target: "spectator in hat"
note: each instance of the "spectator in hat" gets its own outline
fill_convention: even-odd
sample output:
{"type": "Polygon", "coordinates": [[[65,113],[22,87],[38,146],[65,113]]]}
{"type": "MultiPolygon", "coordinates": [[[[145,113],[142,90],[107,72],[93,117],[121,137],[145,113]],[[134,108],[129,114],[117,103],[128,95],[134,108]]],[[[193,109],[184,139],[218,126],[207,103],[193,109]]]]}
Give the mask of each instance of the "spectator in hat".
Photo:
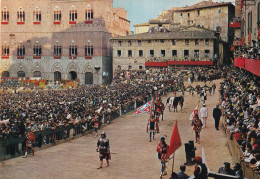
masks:
{"type": "Polygon", "coordinates": [[[203,162],[202,164],[202,158],[198,156],[196,156],[195,159],[196,163],[197,163],[195,167],[194,174],[195,178],[193,179],[206,179],[208,178],[207,174],[208,176],[208,171],[206,166],[203,162]]]}
{"type": "Polygon", "coordinates": [[[234,175],[239,177],[239,179],[243,179],[244,177],[243,176],[243,172],[241,168],[241,165],[238,163],[236,163],[233,165],[233,169],[235,173],[236,174],[234,175]]]}
{"type": "Polygon", "coordinates": [[[220,167],[218,171],[218,173],[223,174],[229,175],[233,175],[234,177],[235,173],[230,167],[230,163],[229,162],[225,162],[224,165],[224,167],[220,167]]]}

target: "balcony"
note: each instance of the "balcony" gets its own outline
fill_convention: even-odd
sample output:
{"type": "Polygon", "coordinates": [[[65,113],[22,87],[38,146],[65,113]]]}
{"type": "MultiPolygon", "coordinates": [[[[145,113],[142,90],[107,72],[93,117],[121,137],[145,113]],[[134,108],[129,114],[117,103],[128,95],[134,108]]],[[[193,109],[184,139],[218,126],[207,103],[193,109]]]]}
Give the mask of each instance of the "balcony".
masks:
{"type": "Polygon", "coordinates": [[[53,56],[55,60],[56,59],[61,59],[61,56],[53,56]]]}
{"type": "Polygon", "coordinates": [[[76,24],[76,21],[69,21],[69,24],[76,24]]]}
{"type": "Polygon", "coordinates": [[[75,55],[71,56],[69,56],[69,59],[77,59],[77,56],[75,55]]]}
{"type": "Polygon", "coordinates": [[[1,56],[2,59],[9,59],[9,55],[7,56],[1,56]]]}
{"type": "Polygon", "coordinates": [[[24,59],[24,56],[17,56],[17,59],[24,59]]]}
{"type": "Polygon", "coordinates": [[[93,21],[92,20],[89,20],[85,21],[85,24],[93,24],[93,21]]]}
{"type": "Polygon", "coordinates": [[[5,21],[0,23],[3,25],[7,25],[9,22],[7,21],[5,21]]]}
{"type": "Polygon", "coordinates": [[[241,28],[241,18],[240,17],[236,17],[232,19],[229,23],[229,27],[232,28],[241,28]]]}
{"type": "Polygon", "coordinates": [[[33,59],[41,59],[41,56],[33,56],[33,59]]]}
{"type": "Polygon", "coordinates": [[[62,23],[59,21],[54,21],[53,23],[54,25],[58,25],[62,23]]]}
{"type": "Polygon", "coordinates": [[[92,59],[92,56],[85,56],[85,59],[92,59]]]}
{"type": "Polygon", "coordinates": [[[38,22],[33,22],[33,24],[38,25],[42,23],[40,22],[36,21],[38,22]]]}
{"type": "Polygon", "coordinates": [[[18,25],[22,25],[26,23],[24,22],[17,22],[18,25]]]}

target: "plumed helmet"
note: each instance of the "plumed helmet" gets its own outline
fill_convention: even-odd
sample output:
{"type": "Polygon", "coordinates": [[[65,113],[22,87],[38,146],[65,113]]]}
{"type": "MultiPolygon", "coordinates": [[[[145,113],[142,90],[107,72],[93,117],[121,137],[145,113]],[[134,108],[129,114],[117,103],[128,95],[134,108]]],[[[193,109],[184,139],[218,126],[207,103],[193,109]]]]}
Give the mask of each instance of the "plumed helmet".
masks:
{"type": "Polygon", "coordinates": [[[104,131],[100,134],[102,135],[106,135],[105,131],[104,131]]]}

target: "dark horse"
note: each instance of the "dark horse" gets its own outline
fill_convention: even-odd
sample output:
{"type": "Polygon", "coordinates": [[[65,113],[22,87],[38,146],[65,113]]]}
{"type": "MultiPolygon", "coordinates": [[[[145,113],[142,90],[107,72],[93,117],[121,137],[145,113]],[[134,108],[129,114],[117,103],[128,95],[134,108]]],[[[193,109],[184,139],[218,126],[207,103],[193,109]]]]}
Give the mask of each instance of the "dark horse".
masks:
{"type": "Polygon", "coordinates": [[[173,108],[175,113],[175,111],[178,112],[177,109],[178,104],[179,104],[181,108],[181,112],[182,110],[184,101],[184,97],[182,96],[178,96],[180,97],[175,97],[173,103],[173,108]]]}

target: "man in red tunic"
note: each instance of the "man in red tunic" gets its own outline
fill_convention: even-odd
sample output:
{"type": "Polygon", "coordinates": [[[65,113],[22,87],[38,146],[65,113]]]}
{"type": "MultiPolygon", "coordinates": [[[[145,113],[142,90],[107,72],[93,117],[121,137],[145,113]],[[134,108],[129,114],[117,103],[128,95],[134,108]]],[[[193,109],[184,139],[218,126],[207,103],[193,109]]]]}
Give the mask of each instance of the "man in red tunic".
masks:
{"type": "Polygon", "coordinates": [[[31,129],[28,129],[28,131],[25,136],[26,144],[26,148],[24,158],[25,158],[27,157],[28,147],[31,148],[33,157],[34,155],[34,148],[35,140],[35,136],[31,131],[31,129]]]}

